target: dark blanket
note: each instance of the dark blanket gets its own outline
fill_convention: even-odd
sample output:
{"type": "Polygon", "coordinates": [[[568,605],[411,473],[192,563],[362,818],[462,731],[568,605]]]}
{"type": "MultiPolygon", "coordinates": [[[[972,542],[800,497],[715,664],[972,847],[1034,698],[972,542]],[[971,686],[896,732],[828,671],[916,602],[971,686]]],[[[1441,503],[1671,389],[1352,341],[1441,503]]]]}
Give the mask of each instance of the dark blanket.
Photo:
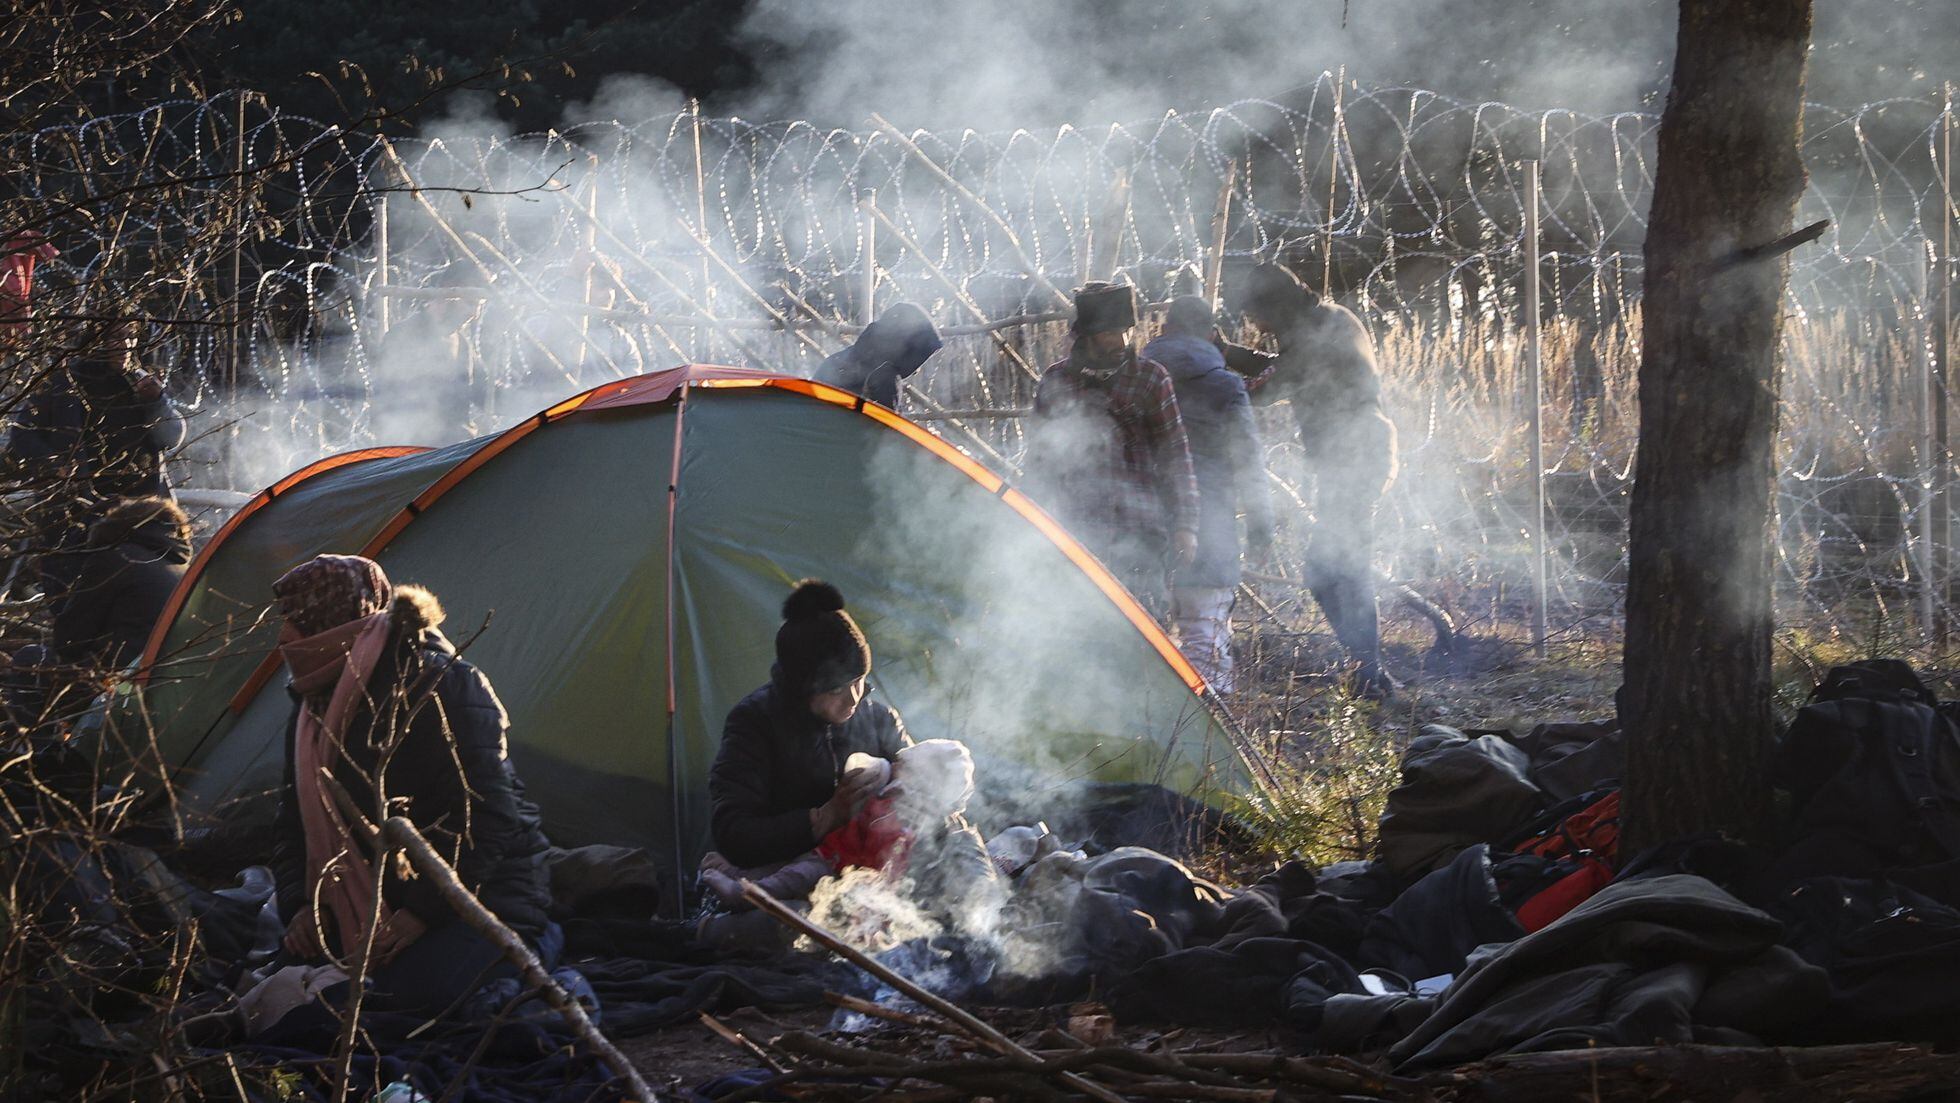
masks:
{"type": "Polygon", "coordinates": [[[1824,973],[1777,944],[1782,924],[1699,877],[1676,875],[1613,884],[1553,925],[1517,941],[1478,952],[1422,1025],[1390,1049],[1390,1057],[1402,1067],[1440,1067],[1504,1053],[1583,1047],[1690,1042],[1710,1028],[1723,1030],[1723,1040],[1736,1041],[1735,1031],[1761,1037],[1806,1021],[1822,1010],[1828,991],[1824,973]]]}
{"type": "Polygon", "coordinates": [[[1355,958],[1364,967],[1389,970],[1411,981],[1460,972],[1470,954],[1483,944],[1511,942],[1526,933],[1502,901],[1493,875],[1489,845],[1481,844],[1462,851],[1451,863],[1419,880],[1369,922],[1355,958]]]}
{"type": "MultiPolygon", "coordinates": [[[[455,1103],[591,1103],[622,1098],[623,1088],[597,1058],[581,1050],[563,1030],[530,1022],[512,1022],[491,1030],[476,1026],[439,1029],[408,1037],[422,1022],[413,1018],[366,1014],[363,1023],[381,1037],[395,1039],[353,1056],[353,1098],[366,1099],[393,1083],[406,1082],[428,1100],[445,1099],[455,1103]]],[[[243,1078],[253,1103],[329,1100],[334,1067],[330,1033],[225,1047],[240,1066],[277,1066],[287,1074],[268,1082],[252,1075],[243,1078]]]]}
{"type": "Polygon", "coordinates": [[[1379,854],[1383,863],[1401,877],[1415,879],[1448,865],[1461,851],[1479,843],[1493,843],[1509,837],[1543,807],[1544,797],[1527,776],[1532,763],[1524,751],[1497,733],[1469,734],[1438,725],[1427,725],[1403,755],[1401,784],[1389,793],[1380,826],[1379,854]]]}
{"type": "Polygon", "coordinates": [[[1906,1039],[1946,1042],[1960,1040],[1960,1004],[1954,997],[1960,986],[1960,911],[1911,890],[1882,880],[1815,878],[1792,887],[1769,907],[1787,924],[1790,944],[1803,958],[1829,973],[1829,1011],[1805,1032],[1807,1040],[1842,1042],[1906,1039]]]}
{"type": "Polygon", "coordinates": [[[575,963],[575,967],[589,980],[603,1007],[605,1030],[611,1036],[631,1036],[694,1018],[700,1011],[718,1013],[746,1006],[774,1010],[821,1006],[826,990],[866,996],[870,986],[862,972],[822,955],[788,954],[760,961],[686,964],[627,958],[575,963]]]}

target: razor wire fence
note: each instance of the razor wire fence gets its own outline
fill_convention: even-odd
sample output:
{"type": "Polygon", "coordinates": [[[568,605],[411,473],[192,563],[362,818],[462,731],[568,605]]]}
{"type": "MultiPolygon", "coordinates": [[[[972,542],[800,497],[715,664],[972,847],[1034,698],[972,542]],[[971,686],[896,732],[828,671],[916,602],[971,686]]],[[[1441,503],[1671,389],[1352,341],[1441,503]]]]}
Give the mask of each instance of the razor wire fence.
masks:
{"type": "MultiPolygon", "coordinates": [[[[1128,277],[1151,300],[1220,286],[1248,261],[1280,261],[1358,312],[1375,336],[1402,466],[1380,522],[1380,565],[1469,619],[1516,626],[1529,593],[1537,486],[1545,485],[1553,633],[1610,633],[1625,570],[1625,513],[1635,439],[1641,255],[1658,117],[1529,110],[1323,78],[1288,95],[1126,125],[1003,133],[905,133],[879,120],[859,131],[681,113],[656,119],[594,121],[539,135],[442,134],[388,141],[289,116],[249,94],[182,103],[10,138],[7,224],[41,226],[62,254],[43,268],[40,331],[76,310],[112,304],[158,319],[158,361],[208,431],[182,458],[191,484],[251,488],[324,453],[375,443],[438,443],[503,427],[580,388],[684,362],[740,363],[806,373],[889,303],[917,300],[946,328],[947,346],[907,389],[905,411],[998,467],[1016,463],[1036,373],[1066,351],[1065,291],[1089,278],[1128,277]],[[1544,367],[1542,472],[1530,464],[1524,273],[1536,260],[1544,367]],[[143,184],[163,197],[117,218],[74,214],[64,199],[143,184]],[[1542,173],[1539,236],[1526,241],[1526,164],[1542,173]],[[212,235],[215,211],[238,230],[212,235]]],[[[1943,643],[1953,531],[1942,368],[1952,272],[1951,97],[1807,109],[1805,153],[1811,176],[1798,224],[1830,219],[1825,237],[1792,258],[1779,461],[1779,616],[1787,625],[1851,638],[1943,643]]],[[[1310,505],[1286,418],[1267,419],[1278,489],[1310,505]]]]}

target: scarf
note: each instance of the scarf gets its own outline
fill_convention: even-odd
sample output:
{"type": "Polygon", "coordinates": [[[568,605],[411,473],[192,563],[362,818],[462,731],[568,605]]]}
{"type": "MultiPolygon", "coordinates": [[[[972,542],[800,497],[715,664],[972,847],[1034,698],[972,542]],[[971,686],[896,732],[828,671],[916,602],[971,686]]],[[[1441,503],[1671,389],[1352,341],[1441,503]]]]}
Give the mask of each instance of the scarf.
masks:
{"type": "MultiPolygon", "coordinates": [[[[302,697],[294,736],[295,795],[304,833],[308,906],[319,920],[323,901],[332,920],[332,938],[343,954],[349,954],[375,908],[373,868],[321,779],[321,770],[330,768],[340,753],[352,714],[366,700],[368,684],[390,640],[390,615],[378,612],[282,645],[279,650],[292,674],[293,685],[302,697]]],[[[378,920],[387,924],[391,911],[383,901],[378,920]]]]}
{"type": "Polygon", "coordinates": [[[1127,347],[1113,355],[1103,356],[1094,351],[1086,335],[1077,335],[1072,343],[1068,366],[1086,382],[1099,389],[1107,389],[1120,371],[1136,360],[1134,349],[1127,347]]]}

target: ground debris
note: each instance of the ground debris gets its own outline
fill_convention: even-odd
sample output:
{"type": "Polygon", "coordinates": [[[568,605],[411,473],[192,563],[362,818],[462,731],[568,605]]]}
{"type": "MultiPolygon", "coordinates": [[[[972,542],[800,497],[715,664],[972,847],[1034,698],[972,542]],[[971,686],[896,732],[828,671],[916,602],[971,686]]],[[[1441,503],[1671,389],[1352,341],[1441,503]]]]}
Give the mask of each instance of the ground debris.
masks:
{"type": "Polygon", "coordinates": [[[1946,1099],[1960,1082],[1960,1056],[1913,1045],[1877,1043],[1810,1047],[1728,1047],[1700,1045],[1572,1050],[1495,1057],[1430,1078],[1441,1102],[1583,1099],[1591,1103],[1692,1101],[1750,1101],[1775,1099],[1780,1103],[1832,1103],[1946,1099]]]}

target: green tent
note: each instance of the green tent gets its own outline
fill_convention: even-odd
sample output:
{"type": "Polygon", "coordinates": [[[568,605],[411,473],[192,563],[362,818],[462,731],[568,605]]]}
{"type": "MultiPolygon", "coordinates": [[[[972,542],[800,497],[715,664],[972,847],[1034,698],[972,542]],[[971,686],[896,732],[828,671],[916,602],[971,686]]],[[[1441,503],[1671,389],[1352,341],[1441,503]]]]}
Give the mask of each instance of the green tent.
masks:
{"type": "Polygon", "coordinates": [[[1101,566],[1023,496],[982,465],[892,411],[817,383],[737,368],[686,367],[599,386],[496,435],[438,449],[382,448],[326,459],[264,490],[217,533],[192,566],[151,640],[137,696],[180,803],[195,810],[277,785],[289,700],[271,650],[270,582],[289,567],[322,551],[372,555],[395,581],[426,584],[450,612],[445,631],[490,678],[511,716],[511,753],[556,842],[638,844],[685,870],[708,845],[706,777],[728,708],[769,677],[781,601],[796,578],[822,576],[842,588],[875,649],[874,691],[901,712],[916,737],[959,737],[973,747],[985,775],[1036,814],[1078,780],[1149,782],[1203,799],[1237,788],[1245,775],[1233,732],[1174,645],[1101,566]]]}

